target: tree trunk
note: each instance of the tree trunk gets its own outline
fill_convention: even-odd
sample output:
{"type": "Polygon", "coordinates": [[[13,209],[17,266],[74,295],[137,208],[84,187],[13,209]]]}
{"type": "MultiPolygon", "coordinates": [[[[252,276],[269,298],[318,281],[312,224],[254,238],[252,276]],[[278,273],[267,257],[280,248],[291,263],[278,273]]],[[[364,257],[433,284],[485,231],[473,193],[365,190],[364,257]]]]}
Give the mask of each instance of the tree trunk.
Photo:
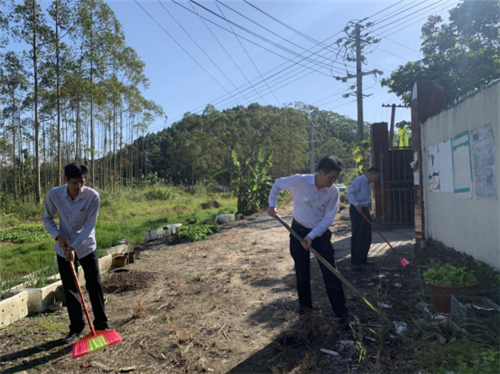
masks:
{"type": "Polygon", "coordinates": [[[20,138],[19,144],[20,148],[18,153],[20,157],[20,165],[19,182],[20,190],[19,192],[20,196],[23,200],[24,202],[24,183],[25,179],[24,172],[23,151],[23,138],[21,122],[21,108],[19,108],[18,114],[19,118],[20,128],[19,140],[20,138]]]}
{"type": "Polygon", "coordinates": [[[36,26],[37,28],[36,19],[36,0],[33,0],[33,46],[33,58],[34,80],[34,111],[35,147],[35,171],[36,175],[35,194],[36,203],[41,203],[41,183],[40,168],[39,145],[39,130],[38,107],[38,82],[37,59],[37,39],[36,26]]]}
{"type": "Polygon", "coordinates": [[[91,41],[90,74],[90,119],[91,155],[91,186],[94,187],[95,180],[94,161],[95,144],[94,139],[94,132],[93,109],[93,60],[94,56],[93,55],[93,17],[93,9],[91,12],[91,30],[90,35],[91,41]]]}
{"type": "Polygon", "coordinates": [[[123,171],[122,168],[123,168],[122,164],[123,152],[123,109],[121,105],[120,106],[120,133],[119,152],[119,156],[118,163],[119,173],[120,189],[124,188],[123,187],[123,179],[122,175],[123,171]]]}
{"type": "Polygon", "coordinates": [[[76,106],[76,118],[75,122],[76,126],[76,143],[75,158],[77,162],[81,163],[81,146],[80,141],[81,143],[80,134],[80,103],[78,98],[77,97],[76,106]]]}
{"type": "MultiPolygon", "coordinates": [[[[17,177],[16,155],[16,128],[15,117],[13,114],[12,119],[12,120],[13,142],[12,147],[13,167],[14,178],[14,198],[16,202],[18,200],[17,177]]],[[[12,94],[12,97],[13,111],[15,107],[15,97],[14,90],[12,94]]]]}
{"type": "Polygon", "coordinates": [[[57,177],[57,184],[60,185],[62,184],[62,165],[61,142],[61,119],[60,96],[60,70],[59,35],[59,20],[58,16],[59,10],[59,0],[56,0],[55,3],[56,12],[55,17],[56,57],[56,84],[57,106],[57,142],[58,146],[57,177]]]}

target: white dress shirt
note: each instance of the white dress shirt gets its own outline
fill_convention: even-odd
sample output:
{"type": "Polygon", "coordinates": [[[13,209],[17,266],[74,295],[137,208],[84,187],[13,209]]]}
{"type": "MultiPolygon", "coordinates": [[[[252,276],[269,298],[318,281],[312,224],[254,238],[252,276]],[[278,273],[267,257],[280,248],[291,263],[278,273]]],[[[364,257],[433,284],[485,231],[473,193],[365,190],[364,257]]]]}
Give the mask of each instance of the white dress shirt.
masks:
{"type": "Polygon", "coordinates": [[[355,207],[359,206],[366,207],[371,207],[371,193],[372,189],[371,185],[369,181],[365,175],[361,175],[353,180],[353,181],[347,192],[346,196],[350,204],[354,205],[355,207]]]}
{"type": "MultiPolygon", "coordinates": [[[[44,208],[43,221],[45,228],[55,240],[59,234],[65,235],[71,243],[71,247],[75,249],[76,254],[79,258],[83,258],[96,250],[95,228],[100,204],[100,200],[98,192],[90,188],[84,186],[78,196],[74,200],[69,196],[66,185],[58,187],[52,188],[47,195],[44,208]],[[54,221],[54,217],[57,212],[59,215],[59,229],[54,221]]],[[[62,257],[65,257],[63,247],[61,249],[57,240],[54,247],[57,254],[62,257]]]]}
{"type": "Polygon", "coordinates": [[[269,198],[269,207],[275,207],[281,191],[286,190],[292,192],[293,196],[294,210],[293,216],[298,223],[313,230],[307,235],[312,239],[322,236],[334,220],[339,206],[339,193],[337,187],[334,185],[327,187],[318,190],[315,184],[315,175],[302,175],[298,174],[293,176],[277,179],[272,187],[269,198]]]}

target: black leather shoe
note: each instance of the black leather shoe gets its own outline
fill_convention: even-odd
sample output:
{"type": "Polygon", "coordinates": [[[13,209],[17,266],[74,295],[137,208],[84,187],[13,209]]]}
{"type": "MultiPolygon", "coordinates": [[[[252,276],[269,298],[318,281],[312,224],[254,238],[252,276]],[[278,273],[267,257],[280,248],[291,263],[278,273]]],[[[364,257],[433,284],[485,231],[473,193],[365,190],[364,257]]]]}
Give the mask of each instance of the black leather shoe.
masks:
{"type": "Polygon", "coordinates": [[[340,319],[339,323],[342,328],[350,329],[350,327],[355,325],[355,323],[350,313],[348,312],[347,312],[341,316],[340,319]]]}
{"type": "Polygon", "coordinates": [[[365,265],[371,265],[369,266],[375,265],[375,262],[367,260],[367,261],[364,262],[365,265]]]}
{"type": "Polygon", "coordinates": [[[361,272],[363,270],[363,266],[362,265],[354,264],[352,266],[352,270],[356,272],[361,272]]]}
{"type": "Polygon", "coordinates": [[[299,315],[301,316],[311,313],[313,309],[312,308],[304,307],[300,307],[299,310],[299,315]]]}
{"type": "Polygon", "coordinates": [[[70,332],[67,335],[64,339],[65,343],[68,344],[73,344],[84,336],[84,332],[82,330],[80,333],[70,332]]]}

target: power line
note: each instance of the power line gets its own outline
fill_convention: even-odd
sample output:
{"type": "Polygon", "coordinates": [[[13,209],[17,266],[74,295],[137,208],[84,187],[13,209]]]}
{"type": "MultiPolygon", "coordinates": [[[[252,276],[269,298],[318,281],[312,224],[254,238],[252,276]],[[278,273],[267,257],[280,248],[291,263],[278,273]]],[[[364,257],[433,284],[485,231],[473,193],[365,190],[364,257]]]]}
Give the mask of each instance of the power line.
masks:
{"type": "Polygon", "coordinates": [[[386,8],[382,9],[382,10],[363,19],[363,21],[364,21],[373,17],[381,13],[386,11],[391,8],[405,1],[403,0],[402,0],[398,2],[393,4],[386,8]]]}
{"type": "Polygon", "coordinates": [[[196,41],[190,34],[182,25],[163,4],[160,0],[157,0],[158,2],[162,7],[170,16],[176,23],[195,44],[200,50],[209,60],[217,69],[230,83],[240,94],[242,96],[249,102],[251,102],[246,97],[238,88],[226,74],[222,70],[196,41]]]}
{"type": "MultiPolygon", "coordinates": [[[[384,36],[380,34],[375,34],[374,32],[374,35],[379,37],[384,40],[388,40],[392,42],[400,45],[416,52],[420,52],[401,43],[395,41],[384,36]]],[[[428,17],[431,13],[430,13],[421,18],[414,22],[406,25],[398,30],[392,33],[385,35],[390,35],[395,34],[400,31],[417,23],[428,17]]],[[[412,61],[406,58],[385,50],[379,47],[375,49],[379,49],[384,52],[392,55],[399,58],[408,61],[412,61]]],[[[446,7],[446,3],[445,5],[441,11],[442,13],[446,7]]],[[[452,6],[456,4],[458,3],[453,3],[452,6]]],[[[447,4],[449,0],[446,0],[447,4]]],[[[397,27],[401,25],[402,24],[399,25],[395,27],[397,27]]],[[[441,6],[441,4],[438,5],[441,6]]]]}
{"type": "Polygon", "coordinates": [[[385,30],[384,32],[386,32],[395,28],[402,25],[394,26],[394,24],[399,22],[401,21],[408,22],[408,17],[414,17],[409,20],[422,16],[417,14],[428,9],[435,9],[441,7],[441,5],[438,1],[437,3],[433,3],[416,11],[412,14],[411,15],[407,15],[380,27],[374,30],[371,32],[375,32],[390,26],[394,27],[389,28],[389,30],[385,30]],[[415,17],[413,16],[418,15],[415,17]]]}
{"type": "MultiPolygon", "coordinates": [[[[295,64],[303,66],[303,65],[279,54],[259,44],[232,31],[227,29],[216,23],[206,18],[207,17],[200,16],[209,22],[218,27],[228,32],[237,36],[242,39],[247,41],[263,49],[295,64]]],[[[294,55],[298,58],[302,57],[301,61],[308,58],[301,55],[284,47],[282,47],[271,41],[259,35],[258,38],[268,40],[269,43],[276,45],[280,48],[294,55]]],[[[170,0],[177,5],[190,12],[191,13],[197,15],[192,10],[179,3],[175,0],[170,0]]],[[[305,66],[307,68],[315,71],[321,74],[328,76],[330,75],[320,70],[312,68],[308,66],[305,66]]],[[[309,62],[313,62],[318,64],[322,64],[324,69],[325,67],[329,68],[329,66],[324,63],[318,63],[318,60],[309,59],[309,62]]],[[[222,17],[219,15],[220,18],[227,19],[222,17]]],[[[259,34],[253,33],[257,35],[259,34]]]]}
{"type": "MultiPolygon", "coordinates": [[[[270,33],[287,42],[305,51],[309,51],[307,49],[285,38],[263,26],[257,22],[251,19],[243,14],[223,3],[218,0],[214,0],[218,3],[229,9],[233,12],[237,14],[251,22],[262,28],[270,33]]],[[[193,0],[189,0],[192,2],[197,3],[193,0]]],[[[319,56],[315,51],[314,54],[319,56]]]]}
{"type": "Polygon", "coordinates": [[[409,10],[414,8],[426,2],[428,0],[425,0],[421,2],[407,8],[394,14],[395,13],[393,13],[385,18],[381,20],[375,21],[373,22],[376,24],[380,24],[385,22],[395,17],[396,16],[406,12],[409,10]]]}
{"type": "Polygon", "coordinates": [[[159,24],[153,16],[142,6],[138,0],[134,0],[137,5],[155,22],[180,48],[201,68],[205,71],[205,73],[211,77],[221,88],[229,94],[225,87],[204,68],[187,50],[165,29],[163,27],[160,23],[159,24]]]}
{"type": "MultiPolygon", "coordinates": [[[[326,48],[330,48],[330,46],[326,45],[319,41],[307,35],[287,24],[283,22],[259,8],[253,4],[246,0],[243,0],[246,4],[250,6],[263,14],[277,22],[290,30],[306,39],[318,45],[320,45],[326,48]]],[[[336,50],[332,48],[332,52],[336,50]]],[[[219,2],[219,0],[215,1],[219,2]]]]}
{"type": "MultiPolygon", "coordinates": [[[[392,35],[397,33],[402,30],[415,24],[429,17],[432,13],[430,14],[428,14],[414,22],[410,24],[405,24],[405,26],[391,33],[384,34],[386,35],[381,37],[385,38],[387,35],[392,35]]],[[[384,32],[388,32],[393,29],[398,27],[402,25],[400,24],[389,29],[384,31],[384,32]]],[[[411,19],[406,22],[416,19],[415,18],[422,16],[420,14],[419,16],[411,18],[411,19]]],[[[450,7],[452,7],[458,4],[459,2],[454,3],[451,4],[450,7]]],[[[433,8],[437,8],[435,5],[433,8]]],[[[438,7],[442,5],[440,4],[439,4],[438,7]]],[[[446,3],[445,6],[446,8],[446,3]]]]}
{"type": "MultiPolygon", "coordinates": [[[[248,33],[255,37],[284,51],[297,57],[301,56],[300,54],[273,41],[234,22],[216,13],[210,9],[200,4],[193,0],[188,0],[190,1],[199,7],[214,15],[219,18],[224,20],[230,23],[248,33]]],[[[306,57],[310,61],[327,68],[330,66],[326,64],[315,59],[310,59],[306,57]]],[[[300,48],[306,51],[311,51],[301,47],[300,48]]],[[[175,0],[171,0],[179,5],[175,0]]],[[[229,32],[231,32],[224,28],[223,29],[229,32]]],[[[317,54],[316,52],[312,52],[310,53],[317,54]]],[[[281,54],[280,57],[285,58],[281,54]]],[[[187,10],[188,8],[183,7],[187,10]]],[[[222,28],[219,24],[218,26],[222,28]]]]}
{"type": "Polygon", "coordinates": [[[344,89],[344,90],[337,92],[322,99],[316,101],[310,104],[310,105],[314,105],[329,98],[336,96],[341,93],[348,91],[350,90],[348,89],[344,89]]]}
{"type": "MultiPolygon", "coordinates": [[[[229,53],[205,21],[200,17],[201,22],[202,22],[212,35],[226,54],[236,67],[246,80],[250,85],[250,82],[248,78],[241,69],[238,64],[237,64],[229,53]]],[[[258,93],[259,97],[267,104],[266,100],[257,92],[255,88],[254,89],[256,93],[258,93]]],[[[198,13],[191,3],[189,3],[195,12],[198,13]]]]}
{"type": "MultiPolygon", "coordinates": [[[[230,28],[234,35],[236,39],[242,48],[261,78],[265,83],[267,87],[275,99],[279,106],[281,106],[281,104],[275,94],[269,87],[268,83],[264,79],[260,70],[255,63],[245,47],[234,31],[230,23],[228,21],[227,24],[229,28],[230,28]]],[[[217,3],[216,1],[215,4],[223,16],[225,17],[225,16],[222,10],[217,3]]]]}

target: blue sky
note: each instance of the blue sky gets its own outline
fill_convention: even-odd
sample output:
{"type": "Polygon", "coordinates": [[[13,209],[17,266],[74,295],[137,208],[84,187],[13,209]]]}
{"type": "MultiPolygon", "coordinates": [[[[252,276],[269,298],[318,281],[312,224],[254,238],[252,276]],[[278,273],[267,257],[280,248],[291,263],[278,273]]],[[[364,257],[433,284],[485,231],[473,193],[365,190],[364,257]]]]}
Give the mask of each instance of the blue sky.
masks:
{"type": "MultiPolygon", "coordinates": [[[[211,103],[219,110],[241,104],[247,106],[251,101],[263,104],[281,105],[300,101],[317,106],[321,109],[332,110],[356,120],[357,108],[354,96],[345,99],[341,96],[356,80],[351,78],[346,84],[331,77],[329,66],[336,67],[335,75],[346,75],[341,58],[333,58],[334,53],[293,32],[242,1],[223,1],[218,4],[213,0],[199,0],[198,3],[218,14],[222,11],[228,19],[296,53],[305,53],[315,59],[328,53],[327,57],[314,64],[258,39],[233,25],[236,33],[281,55],[285,59],[221,29],[206,21],[210,31],[198,15],[189,12],[170,0],[140,0],[141,7],[133,0],[107,1],[123,26],[128,44],[134,48],[145,63],[150,85],[143,95],[162,106],[169,118],[168,123],[157,121],[151,125],[149,131],[158,131],[179,119],[187,112],[201,113],[206,105],[211,103]],[[250,82],[261,82],[261,75],[266,76],[291,65],[289,60],[321,70],[324,74],[296,65],[286,71],[296,75],[292,79],[279,75],[267,81],[271,91],[264,83],[239,93],[250,82]],[[181,26],[188,32],[204,52],[186,35],[181,26]],[[233,12],[229,7],[251,19],[254,23],[233,12]],[[316,55],[304,52],[312,48],[316,55]],[[167,31],[177,42],[173,41],[166,33],[167,31]],[[251,60],[241,45],[245,47],[251,60]]],[[[420,58],[420,31],[429,14],[440,14],[447,20],[447,9],[454,7],[458,0],[332,1],[305,1],[249,0],[270,15],[316,40],[322,41],[336,34],[327,44],[344,35],[341,31],[349,22],[374,15],[369,21],[376,21],[371,31],[382,40],[372,53],[366,55],[368,63],[362,67],[365,72],[377,69],[384,71],[383,78],[400,65],[420,58]],[[380,14],[373,15],[388,7],[392,7],[380,14]]],[[[368,122],[390,121],[390,108],[381,108],[382,104],[400,103],[395,94],[390,94],[371,75],[364,77],[364,93],[372,96],[364,99],[364,120],[368,122]]],[[[186,0],[175,0],[185,7],[230,30],[229,24],[186,0]]],[[[410,109],[397,109],[396,121],[410,118],[410,109]]],[[[49,6],[49,1],[43,1],[43,6],[49,6]]]]}
{"type": "MultiPolygon", "coordinates": [[[[162,30],[134,0],[108,2],[125,29],[127,42],[136,50],[146,64],[146,74],[150,80],[150,87],[145,93],[146,97],[162,105],[169,118],[168,126],[187,112],[199,112],[209,103],[217,103],[216,99],[248,83],[245,76],[250,80],[260,79],[260,75],[234,35],[206,22],[237,65],[239,70],[225,52],[200,18],[170,1],[162,1],[163,5],[184,28],[229,79],[224,76],[185,33],[158,1],[141,1],[141,5],[174,38],[218,81],[220,86],[162,30]]],[[[441,14],[446,18],[447,12],[457,1],[417,1],[407,0],[396,5],[399,1],[269,1],[252,1],[256,6],[283,22],[311,37],[321,41],[341,31],[349,21],[364,18],[392,5],[393,7],[372,18],[381,21],[392,13],[402,12],[391,19],[374,26],[373,31],[389,38],[383,38],[378,49],[367,55],[369,63],[362,68],[366,71],[377,69],[382,70],[386,76],[399,65],[420,58],[420,30],[428,14],[441,14]]],[[[236,92],[232,99],[215,105],[218,110],[239,104],[247,105],[249,101],[275,105],[294,102],[299,101],[317,105],[320,109],[332,110],[355,119],[358,108],[353,96],[345,100],[338,92],[347,89],[349,85],[338,81],[333,78],[313,71],[313,73],[283,88],[273,89],[274,97],[264,84],[259,85],[260,96],[252,89],[243,92],[246,98],[236,92]]],[[[312,42],[288,29],[241,1],[226,1],[222,2],[296,45],[287,42],[219,4],[226,17],[238,24],[299,53],[305,52],[297,46],[309,49],[315,46],[312,42]]],[[[364,80],[365,93],[373,95],[364,100],[364,119],[369,122],[390,121],[390,109],[380,107],[385,103],[399,103],[396,97],[382,88],[372,76],[366,76],[364,80]]],[[[240,39],[261,75],[288,61],[246,41],[240,39]]],[[[290,59],[294,56],[256,38],[232,25],[235,32],[290,59]]],[[[181,4],[228,29],[227,23],[199,7],[180,0],[181,4]]],[[[219,14],[220,10],[214,1],[198,1],[204,6],[219,14]]],[[[409,119],[409,109],[398,109],[396,120],[409,119]]],[[[152,132],[166,126],[160,122],[149,127],[152,132]]],[[[317,54],[325,54],[325,48],[316,47],[317,54]]],[[[303,73],[294,78],[307,74],[308,70],[303,68],[303,73]]],[[[330,43],[342,35],[338,34],[330,43]]],[[[332,59],[324,61],[331,64],[332,59]]],[[[333,64],[342,69],[341,65],[333,64]]]]}

